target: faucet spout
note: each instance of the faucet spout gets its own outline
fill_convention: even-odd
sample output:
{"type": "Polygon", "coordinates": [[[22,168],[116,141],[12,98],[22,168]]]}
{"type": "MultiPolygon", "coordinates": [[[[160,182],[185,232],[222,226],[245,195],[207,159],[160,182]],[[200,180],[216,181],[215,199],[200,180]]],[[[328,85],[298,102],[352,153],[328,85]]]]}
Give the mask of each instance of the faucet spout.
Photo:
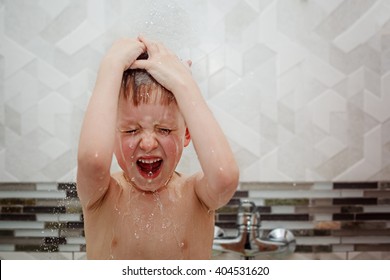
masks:
{"type": "Polygon", "coordinates": [[[233,237],[223,237],[214,239],[213,250],[224,252],[232,252],[238,254],[242,257],[246,258],[253,258],[257,255],[264,253],[268,253],[272,252],[277,253],[292,253],[295,249],[295,238],[291,231],[283,229],[275,229],[269,233],[266,239],[262,239],[260,236],[260,217],[255,204],[249,201],[242,201],[239,206],[237,218],[238,235],[233,237]]]}

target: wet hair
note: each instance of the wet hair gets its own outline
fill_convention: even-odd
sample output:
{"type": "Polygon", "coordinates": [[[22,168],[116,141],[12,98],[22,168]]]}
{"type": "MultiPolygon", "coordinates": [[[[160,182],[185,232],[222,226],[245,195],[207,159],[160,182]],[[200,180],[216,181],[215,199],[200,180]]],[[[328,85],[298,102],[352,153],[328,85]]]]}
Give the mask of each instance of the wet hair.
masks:
{"type": "MultiPolygon", "coordinates": [[[[135,107],[141,104],[145,104],[154,103],[158,102],[163,105],[168,105],[175,101],[176,104],[176,99],[172,93],[156,81],[146,70],[140,69],[129,69],[123,72],[121,87],[121,92],[126,100],[131,99],[135,107]]],[[[137,59],[147,59],[147,54],[143,54],[137,59]]]]}

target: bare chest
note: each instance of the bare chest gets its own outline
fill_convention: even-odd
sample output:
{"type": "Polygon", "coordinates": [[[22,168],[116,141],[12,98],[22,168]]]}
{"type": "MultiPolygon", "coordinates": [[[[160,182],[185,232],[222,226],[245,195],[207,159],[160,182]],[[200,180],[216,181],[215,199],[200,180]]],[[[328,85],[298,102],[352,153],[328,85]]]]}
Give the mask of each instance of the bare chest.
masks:
{"type": "Polygon", "coordinates": [[[184,196],[179,199],[170,197],[168,193],[156,194],[128,194],[119,199],[112,210],[111,231],[106,235],[110,236],[109,244],[110,250],[110,258],[119,259],[184,259],[189,258],[188,254],[193,253],[198,250],[198,240],[202,240],[202,235],[207,234],[207,229],[200,226],[207,217],[200,213],[199,205],[195,203],[193,198],[184,196]]]}

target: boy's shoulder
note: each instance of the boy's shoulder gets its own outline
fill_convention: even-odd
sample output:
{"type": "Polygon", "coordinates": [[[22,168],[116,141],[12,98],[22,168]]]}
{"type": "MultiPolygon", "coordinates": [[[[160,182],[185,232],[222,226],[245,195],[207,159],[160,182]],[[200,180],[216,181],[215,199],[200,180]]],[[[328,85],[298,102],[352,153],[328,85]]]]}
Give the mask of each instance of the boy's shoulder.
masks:
{"type": "Polygon", "coordinates": [[[173,178],[172,182],[173,181],[183,186],[193,186],[195,183],[197,176],[196,174],[191,175],[180,173],[176,171],[175,171],[172,177],[173,178]]]}
{"type": "Polygon", "coordinates": [[[118,171],[111,173],[111,178],[116,181],[117,181],[117,182],[121,180],[122,177],[123,179],[123,171],[118,171]]]}

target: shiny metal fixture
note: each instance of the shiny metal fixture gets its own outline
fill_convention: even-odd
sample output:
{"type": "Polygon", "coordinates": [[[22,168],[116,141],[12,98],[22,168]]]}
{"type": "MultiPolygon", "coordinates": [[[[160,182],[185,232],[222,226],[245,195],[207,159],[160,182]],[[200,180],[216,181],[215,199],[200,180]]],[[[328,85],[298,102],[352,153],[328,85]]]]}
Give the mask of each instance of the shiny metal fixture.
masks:
{"type": "Polygon", "coordinates": [[[260,215],[255,204],[255,203],[245,200],[240,202],[237,217],[238,236],[229,237],[223,236],[214,238],[213,246],[213,250],[223,252],[231,252],[239,255],[244,259],[254,259],[258,254],[291,253],[295,251],[296,243],[294,235],[291,231],[281,228],[272,230],[265,239],[262,239],[260,235],[260,215]]]}

